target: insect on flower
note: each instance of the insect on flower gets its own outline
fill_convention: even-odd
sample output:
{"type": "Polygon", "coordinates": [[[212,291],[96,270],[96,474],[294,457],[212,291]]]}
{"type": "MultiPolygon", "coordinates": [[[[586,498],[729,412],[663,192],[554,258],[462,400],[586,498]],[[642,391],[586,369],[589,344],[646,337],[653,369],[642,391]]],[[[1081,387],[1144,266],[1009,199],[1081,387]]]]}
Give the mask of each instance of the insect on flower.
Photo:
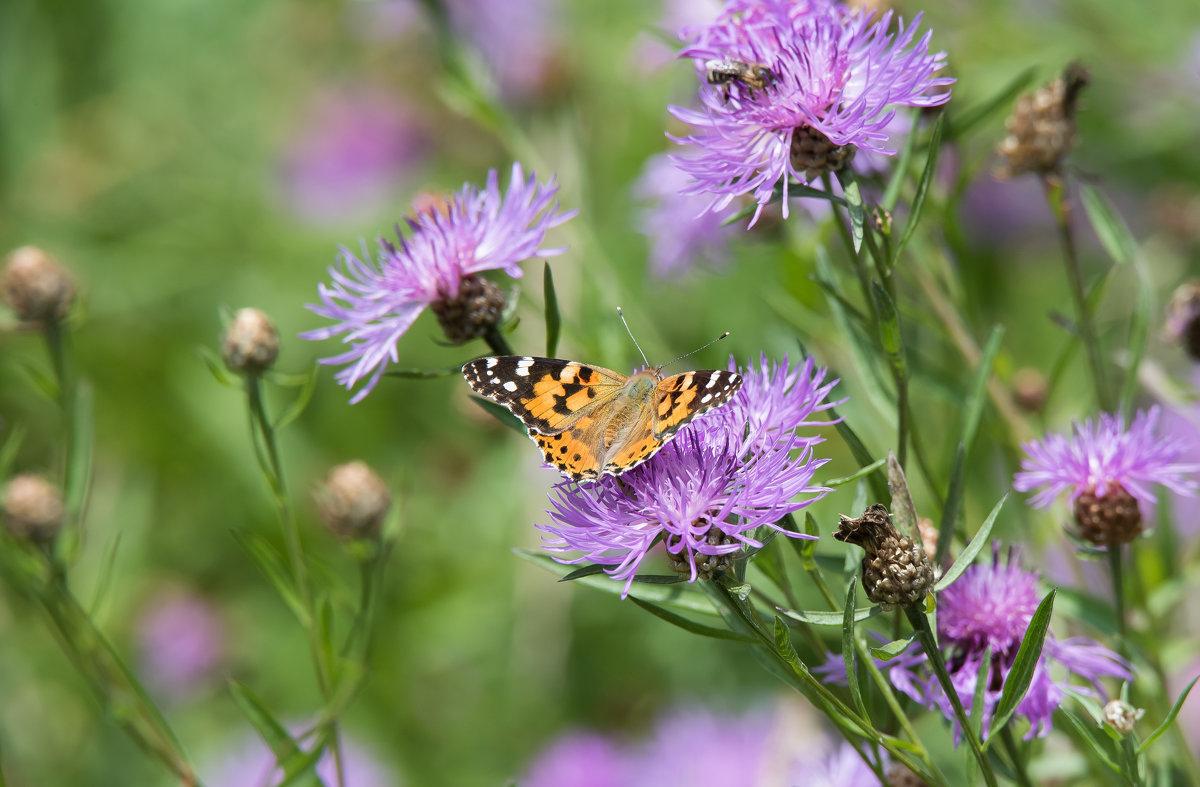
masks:
{"type": "Polygon", "coordinates": [[[735,82],[739,82],[747,87],[752,98],[755,90],[764,90],[769,86],[776,83],[776,75],[768,67],[755,63],[749,63],[727,59],[723,60],[710,60],[705,63],[708,84],[723,85],[726,100],[729,96],[729,86],[735,82]]]}

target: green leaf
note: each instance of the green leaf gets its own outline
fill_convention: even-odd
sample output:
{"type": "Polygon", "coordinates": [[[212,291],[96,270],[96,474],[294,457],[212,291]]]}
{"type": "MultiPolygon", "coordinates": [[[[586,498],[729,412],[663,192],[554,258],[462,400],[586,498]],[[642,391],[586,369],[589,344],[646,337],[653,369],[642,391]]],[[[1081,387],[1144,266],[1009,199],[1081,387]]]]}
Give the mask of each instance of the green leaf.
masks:
{"type": "Polygon", "coordinates": [[[976,676],[976,685],[968,718],[971,724],[971,732],[978,739],[982,732],[984,707],[992,662],[992,651],[990,646],[985,649],[976,676]]]}
{"type": "Polygon", "coordinates": [[[858,185],[854,179],[852,170],[847,168],[838,172],[838,178],[842,186],[849,214],[852,243],[855,255],[861,251],[864,236],[866,212],[858,185]]]}
{"type": "Polygon", "coordinates": [[[898,318],[894,303],[887,292],[877,280],[871,279],[871,293],[876,305],[880,320],[880,335],[881,343],[894,369],[903,362],[902,352],[903,347],[898,318]]]}
{"type": "Polygon", "coordinates": [[[97,618],[107,599],[108,593],[112,585],[112,578],[115,572],[115,564],[121,541],[122,535],[119,531],[113,538],[105,552],[94,588],[91,602],[88,608],[88,613],[93,619],[97,618]]]}
{"type": "Polygon", "coordinates": [[[302,384],[300,390],[288,407],[279,414],[275,421],[274,428],[278,430],[283,429],[301,415],[311,401],[319,374],[319,366],[314,363],[302,384]]]}
{"type": "Polygon", "coordinates": [[[789,630],[783,619],[775,615],[774,622],[774,641],[777,652],[791,668],[799,672],[808,672],[807,668],[800,659],[792,643],[789,630]]]}
{"type": "Polygon", "coordinates": [[[935,586],[935,592],[940,592],[954,582],[971,564],[979,552],[988,542],[993,525],[1008,496],[1007,492],[993,508],[979,530],[954,562],[946,573],[935,586]]]}
{"type": "Polygon", "coordinates": [[[1129,329],[1128,354],[1124,380],[1121,388],[1119,402],[1121,413],[1128,417],[1140,386],[1138,372],[1146,350],[1149,331],[1149,323],[1154,312],[1154,290],[1152,278],[1145,263],[1140,256],[1135,256],[1133,260],[1137,278],[1137,297],[1129,329]]]}
{"type": "Polygon", "coordinates": [[[879,459],[861,468],[851,475],[826,481],[823,485],[835,488],[858,480],[872,473],[881,468],[887,463],[887,459],[879,459]]]}
{"type": "Polygon", "coordinates": [[[544,266],[543,280],[546,336],[546,355],[551,358],[555,357],[561,330],[561,319],[556,292],[549,263],[545,261],[544,266]]]}
{"type": "Polygon", "coordinates": [[[1097,760],[1120,775],[1122,769],[1112,757],[1113,753],[1111,740],[1103,736],[1099,727],[1094,723],[1088,724],[1063,706],[1059,706],[1056,715],[1061,719],[1065,719],[1076,732],[1077,739],[1082,740],[1097,760]]]}
{"type": "Polygon", "coordinates": [[[1037,72],[1036,67],[1030,67],[1019,73],[995,95],[979,104],[957,112],[949,110],[951,116],[948,122],[948,128],[945,135],[948,140],[960,139],[976,125],[982,122],[995,112],[1007,110],[1014,100],[1033,80],[1037,72]]]}
{"type": "MultiPolygon", "coordinates": [[[[708,615],[718,615],[719,611],[703,593],[695,589],[691,583],[680,582],[677,577],[671,577],[677,581],[670,584],[656,584],[644,581],[631,588],[629,598],[634,597],[678,610],[708,615]]],[[[567,573],[564,566],[546,554],[537,550],[516,548],[512,550],[517,556],[560,577],[567,573]]],[[[618,596],[622,593],[625,584],[602,574],[583,576],[576,580],[580,584],[618,596]]],[[[649,579],[649,576],[639,575],[638,579],[649,579]]]]}
{"type": "Polygon", "coordinates": [[[851,578],[847,591],[843,614],[842,637],[842,654],[849,688],[854,705],[863,718],[870,718],[864,702],[856,666],[855,637],[854,626],[856,593],[858,582],[858,576],[851,578]]]}
{"type": "Polygon", "coordinates": [[[286,729],[267,708],[265,704],[252,690],[232,678],[229,682],[229,689],[235,703],[271,750],[277,761],[282,761],[300,753],[301,749],[286,729]]]}
{"type": "Polygon", "coordinates": [[[232,530],[233,536],[252,558],[306,630],[311,622],[309,615],[294,589],[290,575],[283,560],[272,546],[260,536],[248,534],[238,530],[232,530]]]}
{"type": "Polygon", "coordinates": [[[1005,681],[990,727],[989,741],[1006,725],[1027,692],[1043,648],[1045,637],[1052,615],[1055,593],[1053,589],[1043,599],[1033,616],[1005,681]]]}
{"type": "Polygon", "coordinates": [[[241,378],[226,367],[222,358],[212,349],[206,346],[199,346],[197,351],[205,365],[218,383],[229,388],[239,389],[243,387],[241,378]]]}
{"type": "Polygon", "coordinates": [[[1063,587],[1059,589],[1059,598],[1055,601],[1062,615],[1072,620],[1081,622],[1097,632],[1112,636],[1118,633],[1117,621],[1110,601],[1099,598],[1081,590],[1063,587]]]}
{"type": "Polygon", "coordinates": [[[665,621],[694,634],[713,638],[746,642],[757,642],[757,639],[730,630],[703,625],[656,605],[631,595],[630,600],[636,605],[665,621]]]}
{"type": "Polygon", "coordinates": [[[471,396],[472,402],[473,401],[503,424],[517,432],[523,436],[528,436],[528,429],[518,418],[505,407],[490,401],[477,397],[471,396]]]}
{"type": "MultiPolygon", "coordinates": [[[[839,435],[850,450],[855,459],[863,466],[873,465],[877,462],[872,457],[869,451],[858,436],[845,419],[840,419],[834,424],[839,435]]],[[[876,499],[881,500],[888,498],[886,479],[881,471],[874,471],[869,474],[867,479],[871,486],[871,491],[876,499]]],[[[830,420],[838,419],[838,415],[833,407],[828,411],[830,420]]],[[[855,508],[856,513],[861,513],[861,509],[855,508]]]]}
{"type": "Polygon", "coordinates": [[[893,254],[893,266],[898,259],[903,249],[915,231],[918,222],[932,182],[935,174],[937,159],[946,118],[945,113],[940,113],[933,128],[927,151],[926,163],[912,202],[908,219],[898,242],[895,246],[893,254]]]}
{"type": "Polygon", "coordinates": [[[21,445],[24,439],[27,430],[23,424],[18,423],[14,425],[0,449],[0,481],[9,478],[21,445]]]}
{"type": "Polygon", "coordinates": [[[561,582],[570,581],[589,576],[594,576],[604,572],[605,566],[601,564],[588,564],[572,571],[560,577],[558,581],[561,582]]]}
{"type": "Polygon", "coordinates": [[[960,442],[957,447],[955,459],[946,496],[946,500],[938,530],[938,537],[933,564],[940,567],[949,551],[954,535],[958,513],[963,494],[965,467],[965,446],[960,442]]]}
{"type": "MultiPolygon", "coordinates": [[[[813,610],[794,610],[782,608],[777,608],[778,613],[788,618],[816,626],[844,626],[844,612],[837,612],[813,610]]],[[[879,605],[856,609],[854,613],[854,621],[858,622],[875,616],[881,613],[882,609],[879,605]]]]}
{"type": "Polygon", "coordinates": [[[1127,225],[1112,208],[1106,198],[1089,183],[1082,182],[1079,187],[1082,202],[1091,224],[1099,239],[1111,258],[1120,265],[1132,262],[1137,252],[1138,245],[1127,225]]]}
{"type": "Polygon", "coordinates": [[[1200,676],[1196,677],[1183,690],[1172,707],[1164,720],[1140,745],[1137,750],[1137,754],[1141,755],[1150,745],[1165,733],[1176,719],[1187,696],[1198,681],[1200,681],[1200,676]]]}
{"type": "Polygon", "coordinates": [[[872,647],[870,651],[873,657],[882,661],[888,661],[904,652],[916,638],[916,633],[914,632],[906,637],[889,642],[884,645],[876,647],[872,647]]]}
{"type": "Polygon", "coordinates": [[[999,350],[1005,331],[1003,325],[994,325],[984,346],[980,360],[972,378],[963,410],[963,422],[961,441],[967,451],[972,447],[986,398],[987,382],[991,374],[993,364],[999,350]]]}

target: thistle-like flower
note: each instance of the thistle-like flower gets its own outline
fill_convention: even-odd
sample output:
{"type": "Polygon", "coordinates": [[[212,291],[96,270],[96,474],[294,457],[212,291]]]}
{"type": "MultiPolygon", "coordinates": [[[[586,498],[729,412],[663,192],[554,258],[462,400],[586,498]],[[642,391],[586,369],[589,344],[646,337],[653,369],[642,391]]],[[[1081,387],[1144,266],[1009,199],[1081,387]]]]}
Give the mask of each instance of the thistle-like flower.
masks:
{"type": "MultiPolygon", "coordinates": [[[[986,669],[983,727],[986,731],[1007,676],[1041,598],[1036,587],[1037,575],[1022,569],[1011,556],[1007,564],[1001,564],[995,554],[991,564],[975,563],[938,596],[938,640],[953,684],[965,706],[970,708],[985,654],[990,650],[991,662],[986,669]]],[[[1130,666],[1120,656],[1088,638],[1055,639],[1049,632],[1027,693],[1015,711],[1031,723],[1026,739],[1045,736],[1051,728],[1051,716],[1062,701],[1066,687],[1092,697],[1104,696],[1099,681],[1103,676],[1132,680],[1130,666]],[[1049,672],[1053,664],[1084,680],[1089,685],[1078,685],[1053,678],[1049,672]]],[[[924,652],[908,652],[880,666],[888,670],[893,685],[930,709],[940,709],[947,719],[956,719],[951,703],[929,666],[924,652]]]]}
{"type": "Polygon", "coordinates": [[[891,155],[886,128],[895,116],[895,106],[937,107],[950,99],[949,91],[938,91],[955,80],[934,75],[945,65],[945,53],[929,54],[929,32],[916,39],[920,14],[907,26],[900,20],[893,31],[891,12],[876,20],[870,12],[858,12],[828,0],[732,0],[713,24],[684,30],[689,44],[680,54],[693,59],[704,85],[700,94],[703,109],[669,108],[674,117],[696,128],[691,134],[675,141],[696,146],[700,154],[676,160],[677,166],[695,179],[684,193],[712,195],[711,208],[719,211],[739,195],[752,194],[758,205],[752,225],[779,186],[783,195],[783,216],[788,216],[787,191],[792,179],[804,184],[847,165],[857,149],[891,155]]]}
{"type": "Polygon", "coordinates": [[[557,188],[553,181],[538,185],[534,175],[525,180],[520,164],[514,164],[507,194],[501,192],[496,171],[489,171],[486,188],[480,190],[468,184],[440,210],[425,210],[405,220],[411,230],[407,238],[399,234],[398,246],[381,238],[378,263],[360,259],[343,247],[341,268],[329,268],[331,283],[319,285],[320,303],[307,306],[312,311],[336,324],[301,334],[302,338],[318,340],[340,335],[352,348],[320,363],[344,366],[334,378],[349,390],[363,379],[367,380],[350,401],[358,402],[374,388],[389,363],[397,361],[397,342],[425,308],[432,307],[449,341],[460,343],[482,336],[496,327],[503,310],[504,296],[497,285],[479,275],[482,271],[501,270],[514,279],[523,275],[518,264],[532,257],[562,254],[564,248],[539,248],[547,230],[576,215],[574,211],[560,212],[554,198],[557,188]]]}
{"type": "Polygon", "coordinates": [[[547,550],[561,555],[582,554],[558,559],[565,563],[592,562],[612,567],[609,575],[624,582],[623,595],[627,595],[641,562],[661,538],[673,568],[688,580],[707,579],[726,569],[742,548],[762,546],[752,532],[762,525],[793,537],[809,537],[783,529],[778,523],[785,516],[823,497],[830,489],[812,485],[813,474],[826,460],[816,458],[812,449],[822,438],[799,430],[829,422],[810,419],[838,403],[826,401],[836,381],[825,383],[825,369],[815,369],[811,358],[793,368],[785,361],[776,367],[763,357],[758,365],[742,370],[743,386],[728,404],[694,420],[653,458],[618,477],[606,476],[591,484],[560,483],[553,490],[549,514],[553,524],[538,527],[546,533],[543,545],[547,550]]]}
{"type": "Polygon", "coordinates": [[[1081,538],[1100,545],[1127,543],[1137,537],[1143,527],[1139,503],[1155,502],[1152,484],[1160,484],[1179,494],[1194,494],[1196,486],[1195,474],[1200,466],[1177,461],[1186,446],[1180,437],[1156,435],[1159,410],[1155,407],[1136,415],[1128,430],[1120,418],[1103,413],[1097,422],[1076,423],[1074,437],[1053,434],[1023,446],[1027,455],[1014,479],[1014,489],[1024,492],[1042,488],[1029,502],[1034,508],[1045,508],[1064,492],[1068,492],[1081,538]]]}

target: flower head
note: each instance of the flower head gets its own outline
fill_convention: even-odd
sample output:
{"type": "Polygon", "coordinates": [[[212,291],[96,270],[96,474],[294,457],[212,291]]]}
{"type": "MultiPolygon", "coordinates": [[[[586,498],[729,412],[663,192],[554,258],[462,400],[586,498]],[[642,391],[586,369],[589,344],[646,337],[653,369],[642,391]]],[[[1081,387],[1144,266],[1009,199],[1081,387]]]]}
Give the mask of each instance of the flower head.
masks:
{"type": "Polygon", "coordinates": [[[1159,408],[1155,407],[1138,413],[1127,430],[1122,419],[1103,413],[1097,422],[1076,423],[1074,437],[1053,434],[1023,446],[1027,455],[1014,479],[1014,488],[1025,493],[1044,486],[1029,502],[1035,508],[1046,507],[1063,492],[1068,492],[1083,536],[1097,543],[1129,541],[1140,532],[1141,518],[1137,502],[1149,503],[1155,500],[1151,485],[1158,483],[1180,494],[1194,494],[1196,480],[1188,477],[1200,469],[1200,465],[1177,462],[1186,445],[1180,437],[1156,435],[1159,408]]]}
{"type": "Polygon", "coordinates": [[[815,471],[828,460],[814,458],[813,448],[822,438],[797,430],[827,422],[808,419],[836,404],[825,401],[835,382],[824,383],[825,369],[815,370],[811,358],[796,367],[769,365],[764,357],[758,366],[743,370],[743,386],[728,404],[684,427],[671,442],[648,461],[618,477],[604,476],[592,484],[560,483],[554,488],[549,514],[553,524],[543,526],[545,549],[557,553],[582,553],[561,561],[574,564],[587,560],[612,567],[609,575],[625,582],[625,595],[650,548],[661,538],[674,569],[691,581],[710,578],[725,567],[744,546],[760,547],[752,532],[762,525],[794,537],[808,537],[780,528],[778,520],[824,496],[830,489],[810,485],[815,471]]]}
{"type": "Polygon", "coordinates": [[[557,738],[538,754],[520,783],[524,787],[622,787],[629,784],[631,775],[628,755],[615,742],[600,734],[592,732],[570,731],[557,738]]]}
{"type": "Polygon", "coordinates": [[[149,682],[154,688],[171,697],[181,697],[190,693],[214,677],[226,655],[226,629],[220,611],[210,600],[199,594],[179,589],[160,594],[138,615],[137,634],[141,664],[149,682]]]}
{"type": "Polygon", "coordinates": [[[649,266],[651,274],[664,279],[687,271],[702,261],[718,266],[726,261],[731,227],[725,226],[722,213],[706,211],[707,199],[702,196],[681,194],[680,190],[687,185],[687,176],[675,167],[668,155],[660,154],[648,159],[634,188],[635,195],[652,203],[642,213],[639,228],[650,240],[649,266]]]}
{"type": "Polygon", "coordinates": [[[425,210],[406,220],[411,233],[399,236],[398,246],[381,238],[378,262],[372,262],[364,252],[362,261],[346,248],[341,249],[342,266],[329,268],[331,283],[319,285],[320,304],[309,304],[308,309],[336,324],[301,334],[302,338],[317,340],[342,335],[350,350],[320,362],[344,367],[334,378],[348,389],[367,379],[351,401],[356,403],[373,389],[389,363],[397,360],[397,342],[426,307],[434,307],[451,341],[464,341],[482,335],[499,315],[495,297],[503,299],[495,285],[477,275],[486,270],[501,270],[515,279],[523,274],[518,264],[531,257],[561,254],[563,248],[539,248],[547,230],[571,218],[575,212],[560,212],[553,199],[558,187],[552,181],[539,185],[533,175],[525,179],[520,164],[514,164],[507,194],[501,192],[496,171],[490,171],[483,190],[467,185],[440,210],[425,210]]]}
{"type": "Polygon", "coordinates": [[[858,149],[891,155],[886,128],[895,115],[895,106],[935,107],[949,100],[950,92],[932,92],[955,81],[934,76],[945,64],[945,53],[929,54],[929,33],[916,40],[919,15],[907,26],[900,20],[893,32],[891,12],[876,20],[871,13],[856,12],[830,0],[731,0],[725,12],[711,25],[686,29],[689,44],[680,55],[692,58],[702,79],[710,83],[701,89],[702,111],[671,107],[672,115],[697,129],[679,141],[698,147],[700,155],[677,159],[677,165],[696,180],[685,192],[712,194],[711,208],[720,210],[740,194],[752,194],[760,207],[751,224],[781,185],[785,218],[790,178],[805,184],[825,172],[840,170],[858,149]],[[730,78],[743,66],[750,68],[751,79],[730,78]]]}
{"type": "MultiPolygon", "coordinates": [[[[991,660],[986,672],[987,686],[984,691],[984,726],[985,731],[1002,691],[1003,685],[1041,598],[1036,587],[1037,575],[1021,568],[1012,557],[1003,565],[994,554],[992,564],[976,563],[939,595],[937,621],[939,641],[952,682],[966,708],[971,705],[985,654],[990,650],[991,660]]],[[[1026,739],[1045,736],[1051,727],[1051,716],[1061,702],[1066,688],[1091,696],[1103,696],[1099,678],[1133,679],[1129,664],[1112,651],[1087,638],[1072,638],[1060,641],[1048,633],[1027,694],[1015,711],[1031,723],[1026,739]],[[1050,670],[1055,664],[1090,684],[1084,687],[1051,677],[1050,670]]],[[[883,665],[895,686],[926,707],[940,709],[949,720],[955,718],[951,702],[930,670],[925,653],[906,653],[883,665]]]]}

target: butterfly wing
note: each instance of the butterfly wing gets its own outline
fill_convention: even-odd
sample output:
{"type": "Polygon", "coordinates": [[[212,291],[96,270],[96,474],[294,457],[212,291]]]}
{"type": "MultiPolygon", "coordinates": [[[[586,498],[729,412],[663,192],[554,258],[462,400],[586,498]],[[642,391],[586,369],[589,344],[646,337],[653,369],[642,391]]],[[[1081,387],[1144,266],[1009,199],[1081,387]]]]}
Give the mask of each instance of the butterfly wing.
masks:
{"type": "Polygon", "coordinates": [[[699,370],[674,375],[660,381],[655,391],[652,426],[652,437],[665,441],[699,414],[728,402],[739,389],[743,378],[737,373],[719,370],[699,370]]]}
{"type": "Polygon", "coordinates": [[[507,408],[531,429],[544,435],[557,435],[617,395],[626,381],[625,376],[613,371],[572,361],[528,356],[500,356],[480,358],[463,365],[463,376],[476,393],[507,408]]]}

